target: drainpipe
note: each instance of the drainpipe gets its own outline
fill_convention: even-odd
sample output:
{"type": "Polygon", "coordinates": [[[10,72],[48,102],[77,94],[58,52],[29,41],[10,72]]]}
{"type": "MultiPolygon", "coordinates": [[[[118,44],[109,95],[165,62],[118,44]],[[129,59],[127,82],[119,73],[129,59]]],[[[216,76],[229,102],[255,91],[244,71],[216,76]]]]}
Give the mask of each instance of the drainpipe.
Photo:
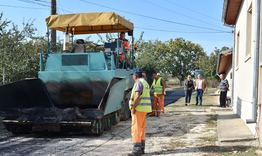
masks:
{"type": "Polygon", "coordinates": [[[253,56],[254,60],[253,69],[254,69],[253,76],[253,95],[252,99],[253,103],[252,108],[252,118],[245,121],[248,123],[256,123],[257,121],[257,112],[258,94],[258,84],[259,60],[259,49],[260,31],[260,0],[255,0],[255,4],[254,2],[256,8],[255,15],[255,19],[254,23],[255,27],[254,32],[255,38],[254,43],[255,47],[253,52],[254,52],[253,56]]]}
{"type": "Polygon", "coordinates": [[[235,80],[235,56],[236,52],[235,51],[236,47],[235,49],[236,43],[236,38],[235,34],[236,36],[236,30],[234,26],[233,33],[233,43],[234,43],[232,51],[232,81],[231,96],[231,101],[232,107],[234,107],[234,103],[235,101],[234,96],[235,94],[234,95],[235,90],[234,92],[235,80]]]}

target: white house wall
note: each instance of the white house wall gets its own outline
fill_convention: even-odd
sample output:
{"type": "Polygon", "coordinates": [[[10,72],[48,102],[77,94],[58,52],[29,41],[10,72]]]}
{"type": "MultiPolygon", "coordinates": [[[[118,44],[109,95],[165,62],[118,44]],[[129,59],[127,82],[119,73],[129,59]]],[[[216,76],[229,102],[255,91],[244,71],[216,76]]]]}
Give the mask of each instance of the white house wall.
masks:
{"type": "MultiPolygon", "coordinates": [[[[235,42],[237,42],[237,35],[239,32],[239,51],[237,48],[237,43],[235,43],[234,54],[233,56],[235,64],[235,70],[234,68],[235,73],[234,78],[234,92],[233,109],[235,113],[236,113],[245,121],[252,118],[252,103],[253,99],[252,98],[253,88],[252,83],[253,85],[253,53],[254,45],[252,41],[251,45],[251,49],[250,56],[246,56],[246,51],[247,43],[246,45],[247,34],[248,32],[246,31],[247,23],[247,13],[250,6],[252,4],[252,32],[251,39],[254,40],[254,34],[253,36],[254,30],[254,15],[255,11],[254,2],[252,3],[252,0],[244,0],[243,3],[240,13],[238,17],[237,22],[235,28],[235,42]],[[236,65],[237,49],[239,52],[239,62],[237,67],[236,65]]],[[[250,129],[253,131],[255,130],[250,129]]]]}
{"type": "Polygon", "coordinates": [[[227,93],[227,97],[230,97],[232,100],[232,68],[230,68],[227,72],[227,74],[225,78],[228,80],[229,87],[229,91],[227,93]]]}

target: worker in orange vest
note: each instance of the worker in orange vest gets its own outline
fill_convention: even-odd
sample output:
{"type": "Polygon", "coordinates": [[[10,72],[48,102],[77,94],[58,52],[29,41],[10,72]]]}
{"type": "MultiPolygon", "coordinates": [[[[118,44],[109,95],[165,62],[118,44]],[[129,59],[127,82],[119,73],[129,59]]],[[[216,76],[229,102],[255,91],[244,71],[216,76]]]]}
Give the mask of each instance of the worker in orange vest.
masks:
{"type": "Polygon", "coordinates": [[[119,40],[122,41],[122,44],[124,48],[124,51],[129,50],[130,47],[129,42],[125,37],[125,32],[121,32],[120,35],[119,40]]]}
{"type": "Polygon", "coordinates": [[[160,73],[153,73],[153,75],[154,79],[151,87],[153,88],[154,93],[154,97],[152,111],[152,115],[155,116],[159,117],[161,112],[164,113],[164,102],[165,90],[166,86],[165,82],[160,75],[160,73]]]}
{"type": "Polygon", "coordinates": [[[125,32],[121,32],[120,35],[119,40],[122,41],[123,50],[120,54],[119,58],[120,64],[120,66],[124,68],[126,67],[127,59],[126,54],[130,47],[129,42],[125,37],[125,32]]]}

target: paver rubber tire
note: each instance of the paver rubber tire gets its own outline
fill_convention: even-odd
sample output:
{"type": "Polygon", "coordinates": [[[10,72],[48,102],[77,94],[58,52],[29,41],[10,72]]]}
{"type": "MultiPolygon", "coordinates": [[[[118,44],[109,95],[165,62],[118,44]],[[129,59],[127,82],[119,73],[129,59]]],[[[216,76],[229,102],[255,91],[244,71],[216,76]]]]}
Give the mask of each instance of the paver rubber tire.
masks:
{"type": "Polygon", "coordinates": [[[115,113],[113,117],[113,125],[115,125],[120,122],[120,112],[119,111],[115,113]]]}
{"type": "Polygon", "coordinates": [[[120,116],[120,120],[124,121],[129,119],[131,117],[131,113],[129,107],[129,101],[131,94],[131,92],[125,92],[125,94],[123,100],[123,104],[121,110],[120,116]]]}
{"type": "Polygon", "coordinates": [[[92,131],[91,129],[92,134],[97,135],[98,135],[98,136],[103,134],[104,130],[104,125],[101,119],[97,119],[97,121],[96,119],[92,125],[92,131]]]}
{"type": "Polygon", "coordinates": [[[112,119],[111,118],[113,117],[109,116],[103,119],[104,123],[103,121],[104,127],[105,132],[106,131],[111,129],[112,125],[112,119]]]}

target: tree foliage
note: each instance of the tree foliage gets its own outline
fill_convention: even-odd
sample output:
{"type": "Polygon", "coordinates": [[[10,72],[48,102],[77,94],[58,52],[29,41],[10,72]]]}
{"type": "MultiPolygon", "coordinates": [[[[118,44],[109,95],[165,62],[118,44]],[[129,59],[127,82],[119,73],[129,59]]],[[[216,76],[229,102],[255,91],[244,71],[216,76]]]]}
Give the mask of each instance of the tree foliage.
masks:
{"type": "Polygon", "coordinates": [[[219,53],[229,48],[227,47],[222,47],[221,49],[215,48],[214,52],[209,55],[206,54],[203,49],[200,45],[184,39],[182,38],[177,38],[175,39],[171,39],[165,42],[159,41],[158,40],[154,41],[142,42],[137,54],[138,55],[136,60],[137,66],[143,68],[150,76],[153,70],[154,71],[160,72],[166,75],[170,75],[178,78],[181,82],[185,79],[188,74],[192,74],[194,70],[198,69],[203,70],[205,77],[210,78],[215,78],[216,74],[216,69],[218,57],[219,53]]]}
{"type": "Polygon", "coordinates": [[[0,66],[0,75],[1,75],[0,79],[2,83],[4,78],[6,83],[11,82],[22,79],[28,77],[36,77],[39,66],[38,55],[40,47],[44,47],[44,37],[36,37],[35,33],[36,29],[33,26],[33,22],[31,21],[22,24],[22,28],[19,30],[18,26],[4,18],[2,12],[0,15],[0,57],[1,61],[0,66]]]}
{"type": "Polygon", "coordinates": [[[143,42],[139,51],[138,52],[138,58],[136,62],[138,66],[144,69],[148,72],[155,70],[167,75],[171,74],[172,76],[177,77],[182,82],[185,78],[185,77],[198,67],[198,62],[200,58],[206,55],[202,47],[198,44],[186,40],[182,38],[178,38],[176,39],[172,39],[165,42],[155,41],[143,42]]]}
{"type": "Polygon", "coordinates": [[[201,58],[202,62],[201,60],[198,65],[200,69],[202,69],[204,72],[206,77],[210,79],[212,79],[216,78],[217,73],[216,68],[217,70],[217,63],[219,55],[221,52],[226,50],[230,48],[224,46],[224,47],[220,48],[222,49],[215,48],[213,52],[208,56],[203,56],[205,57],[201,58]]]}

